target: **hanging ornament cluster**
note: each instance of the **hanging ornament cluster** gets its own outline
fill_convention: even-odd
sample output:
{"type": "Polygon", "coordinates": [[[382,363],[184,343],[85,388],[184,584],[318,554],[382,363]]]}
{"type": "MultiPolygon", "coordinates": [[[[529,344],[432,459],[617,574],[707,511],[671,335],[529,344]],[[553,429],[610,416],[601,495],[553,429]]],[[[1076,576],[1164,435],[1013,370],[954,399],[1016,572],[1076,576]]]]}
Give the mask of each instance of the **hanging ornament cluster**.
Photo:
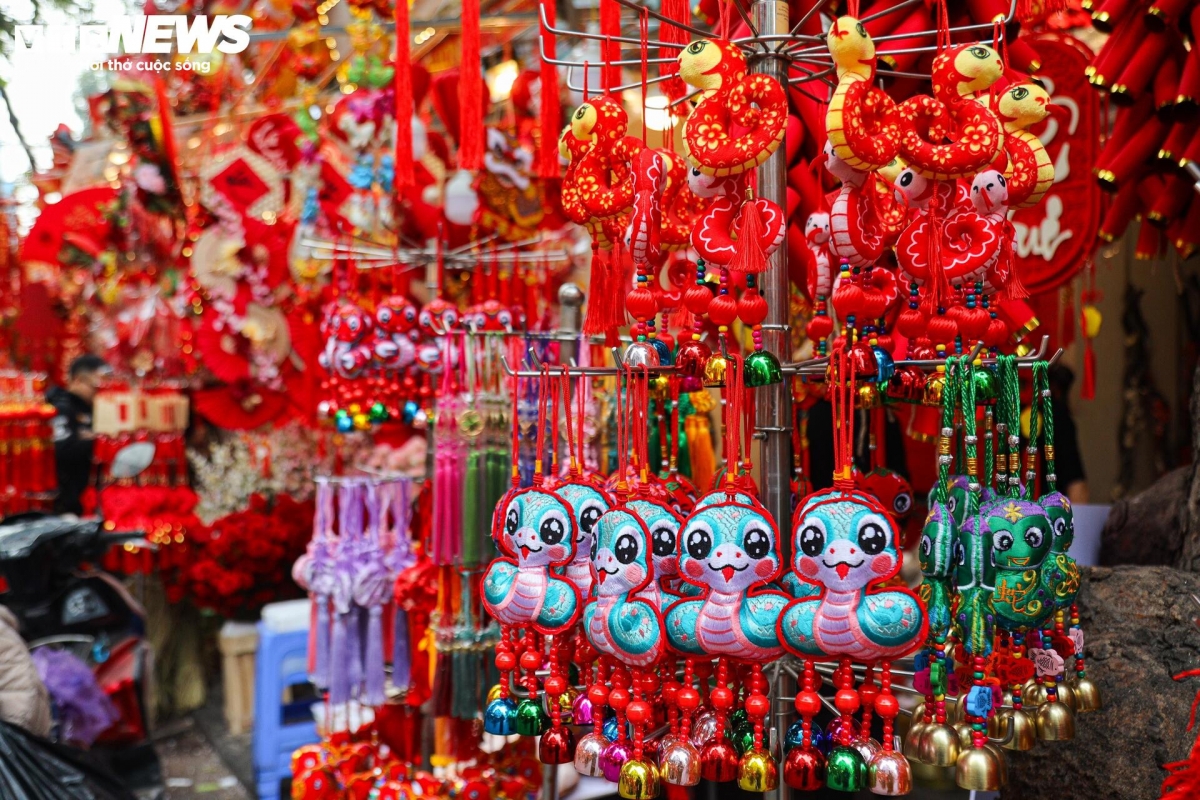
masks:
{"type": "Polygon", "coordinates": [[[1122,236],[1131,220],[1142,219],[1134,253],[1140,260],[1160,256],[1169,244],[1185,259],[1200,249],[1200,202],[1196,198],[1188,166],[1200,158],[1200,57],[1194,45],[1200,9],[1190,2],[1153,2],[1133,3],[1084,0],[1096,29],[1110,35],[1086,71],[1090,82],[1117,107],[1115,121],[1093,170],[1102,188],[1114,194],[1100,229],[1101,239],[1111,241],[1122,236]]]}
{"type": "Polygon", "coordinates": [[[807,331],[819,354],[829,353],[829,335],[849,336],[851,353],[862,339],[880,350],[909,358],[930,358],[960,352],[981,342],[995,354],[1026,316],[1008,307],[1025,296],[1013,257],[1014,228],[1008,219],[1009,210],[1039,203],[1054,179],[1054,166],[1031,128],[1052,111],[1048,93],[1007,65],[1008,39],[999,51],[980,43],[950,44],[945,5],[938,11],[941,34],[932,67],[933,95],[916,95],[898,104],[876,85],[876,48],[864,25],[852,16],[835,19],[827,38],[839,79],[826,116],[825,168],[842,184],[826,205],[810,214],[805,231],[810,252],[808,284],[816,309],[807,331]],[[894,247],[896,268],[889,268],[887,255],[894,247]]]}

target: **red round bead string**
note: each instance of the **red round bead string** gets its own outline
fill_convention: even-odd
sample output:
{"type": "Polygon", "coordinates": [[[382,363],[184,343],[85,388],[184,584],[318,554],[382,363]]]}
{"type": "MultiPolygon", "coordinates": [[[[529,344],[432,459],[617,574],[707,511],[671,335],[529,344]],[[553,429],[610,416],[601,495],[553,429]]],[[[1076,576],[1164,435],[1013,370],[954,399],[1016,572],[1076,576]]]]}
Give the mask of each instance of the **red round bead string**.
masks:
{"type": "Polygon", "coordinates": [[[766,693],[767,683],[763,676],[761,664],[754,662],[750,679],[747,683],[748,691],[745,701],[745,710],[754,728],[754,749],[759,751],[763,750],[763,742],[764,722],[770,710],[770,702],[766,693]]]}
{"type": "Polygon", "coordinates": [[[796,710],[802,721],[803,736],[801,746],[806,748],[811,747],[812,721],[821,710],[821,700],[817,691],[818,685],[813,661],[809,659],[805,661],[801,691],[797,693],[794,701],[796,710]]]}
{"type": "Polygon", "coordinates": [[[873,664],[868,664],[864,676],[863,681],[858,690],[862,709],[860,732],[861,738],[865,740],[870,738],[872,718],[876,701],[880,690],[875,683],[873,664]]]}
{"type": "Polygon", "coordinates": [[[846,658],[841,661],[834,681],[838,687],[834,700],[835,707],[842,716],[838,728],[839,745],[852,745],[854,727],[852,715],[857,711],[861,703],[859,695],[853,688],[854,678],[850,660],[846,658]]]}
{"type": "Polygon", "coordinates": [[[881,666],[880,687],[878,695],[874,701],[874,711],[882,719],[882,738],[881,747],[884,752],[893,752],[893,727],[895,718],[899,712],[899,703],[891,691],[891,665],[890,661],[884,661],[881,666]]]}

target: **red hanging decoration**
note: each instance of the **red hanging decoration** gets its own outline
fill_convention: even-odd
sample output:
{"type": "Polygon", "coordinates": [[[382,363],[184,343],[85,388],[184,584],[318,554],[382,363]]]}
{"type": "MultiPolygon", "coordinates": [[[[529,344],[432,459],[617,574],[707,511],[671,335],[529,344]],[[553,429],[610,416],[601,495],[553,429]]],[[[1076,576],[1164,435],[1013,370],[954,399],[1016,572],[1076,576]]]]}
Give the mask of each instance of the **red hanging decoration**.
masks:
{"type": "Polygon", "coordinates": [[[396,129],[395,152],[394,187],[397,197],[416,186],[413,164],[412,134],[413,96],[410,62],[410,24],[408,0],[396,0],[394,12],[395,29],[397,33],[394,62],[394,81],[396,129]]]}
{"type": "MultiPolygon", "coordinates": [[[[619,66],[614,66],[614,62],[620,61],[620,41],[607,40],[601,43],[601,55],[603,63],[601,81],[604,92],[608,93],[621,83],[621,70],[619,66]]],[[[621,36],[620,7],[616,0],[600,0],[599,11],[600,32],[602,36],[616,37],[621,36]]]]}
{"type": "MultiPolygon", "coordinates": [[[[473,65],[481,63],[480,40],[481,8],[479,0],[462,0],[461,64],[465,66],[459,86],[460,123],[459,140],[459,169],[478,170],[483,169],[484,127],[476,114],[482,114],[482,80],[473,65]]],[[[545,95],[543,83],[543,104],[545,95]]]]}
{"type": "MultiPolygon", "coordinates": [[[[540,96],[540,137],[537,168],[537,175],[542,178],[558,178],[560,170],[559,163],[558,138],[561,121],[560,99],[556,68],[550,61],[543,59],[540,70],[541,91],[540,96]]],[[[543,50],[547,59],[556,59],[556,37],[544,27],[541,32],[543,50]]],[[[550,26],[556,26],[556,6],[553,0],[543,0],[542,6],[547,22],[550,26]]]]}

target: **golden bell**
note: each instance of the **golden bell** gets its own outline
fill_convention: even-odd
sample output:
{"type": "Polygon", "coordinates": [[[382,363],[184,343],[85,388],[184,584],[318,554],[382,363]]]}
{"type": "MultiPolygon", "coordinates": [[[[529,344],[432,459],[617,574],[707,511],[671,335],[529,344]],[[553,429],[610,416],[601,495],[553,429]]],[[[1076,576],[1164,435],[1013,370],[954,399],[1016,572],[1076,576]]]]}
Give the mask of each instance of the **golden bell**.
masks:
{"type": "Polygon", "coordinates": [[[876,387],[872,384],[863,383],[857,387],[858,403],[858,408],[873,408],[879,405],[879,395],[876,387]]]}
{"type": "Polygon", "coordinates": [[[964,723],[955,723],[954,727],[957,733],[960,750],[965,750],[973,746],[974,741],[973,732],[971,725],[964,723]]]}
{"type": "Polygon", "coordinates": [[[922,762],[936,766],[944,767],[955,766],[960,750],[960,745],[958,733],[955,728],[947,724],[940,724],[935,722],[926,726],[921,734],[917,750],[917,758],[922,762]]]}
{"type": "Polygon", "coordinates": [[[953,790],[957,788],[955,781],[955,767],[941,767],[925,764],[919,761],[910,761],[912,776],[915,784],[923,788],[938,790],[953,790]]]}
{"type": "Polygon", "coordinates": [[[1072,711],[1076,711],[1077,707],[1075,693],[1072,687],[1066,682],[1057,684],[1056,689],[1057,697],[1058,701],[1069,707],[1072,711]]]}
{"type": "Polygon", "coordinates": [[[1022,706],[1032,709],[1042,705],[1046,702],[1047,693],[1044,686],[1039,683],[1036,679],[1032,679],[1026,682],[1022,688],[1022,706]]]}
{"type": "Polygon", "coordinates": [[[922,707],[918,705],[918,710],[914,710],[912,721],[906,734],[903,740],[902,751],[904,755],[910,759],[917,760],[920,740],[923,732],[927,726],[923,719],[923,714],[918,711],[922,707]]]}
{"type": "Polygon", "coordinates": [[[712,354],[706,363],[704,371],[704,383],[708,386],[713,386],[721,384],[725,381],[727,361],[721,354],[712,354]]]}
{"type": "Polygon", "coordinates": [[[868,763],[868,788],[872,793],[887,796],[896,796],[905,795],[911,792],[913,783],[913,771],[908,761],[903,755],[893,752],[878,752],[868,763]]]}
{"type": "Polygon", "coordinates": [[[979,748],[971,748],[960,754],[955,767],[955,781],[960,788],[975,791],[998,791],[1005,782],[1006,773],[1003,757],[996,751],[986,746],[979,748]]]}
{"type": "Polygon", "coordinates": [[[1035,746],[1037,737],[1036,726],[1034,721],[1030,714],[1022,709],[1007,709],[996,715],[1004,718],[1003,732],[997,737],[1005,740],[1001,746],[1006,749],[1017,751],[1029,751],[1035,746]]]}
{"type": "Polygon", "coordinates": [[[941,404],[941,399],[945,383],[945,379],[944,375],[938,374],[930,376],[926,382],[923,395],[923,405],[936,406],[941,404]]]}
{"type": "Polygon", "coordinates": [[[1036,712],[1036,726],[1037,738],[1046,741],[1065,741],[1072,740],[1075,736],[1074,713],[1065,704],[1057,702],[1043,704],[1036,712]]]}
{"type": "Polygon", "coordinates": [[[758,793],[772,791],[778,787],[778,767],[769,754],[762,750],[748,750],[739,761],[737,781],[739,788],[745,791],[758,793]]]}
{"type": "Polygon", "coordinates": [[[651,800],[659,795],[660,788],[657,768],[649,761],[630,758],[621,766],[618,783],[618,790],[620,797],[630,800],[651,800]]]}
{"type": "Polygon", "coordinates": [[[1080,713],[1088,713],[1099,710],[1102,706],[1102,700],[1097,686],[1090,678],[1084,677],[1077,680],[1073,686],[1076,703],[1076,711],[1080,713]]]}
{"type": "Polygon", "coordinates": [[[485,707],[492,702],[500,698],[502,689],[501,684],[495,684],[488,690],[487,697],[487,703],[485,703],[485,707]]]}

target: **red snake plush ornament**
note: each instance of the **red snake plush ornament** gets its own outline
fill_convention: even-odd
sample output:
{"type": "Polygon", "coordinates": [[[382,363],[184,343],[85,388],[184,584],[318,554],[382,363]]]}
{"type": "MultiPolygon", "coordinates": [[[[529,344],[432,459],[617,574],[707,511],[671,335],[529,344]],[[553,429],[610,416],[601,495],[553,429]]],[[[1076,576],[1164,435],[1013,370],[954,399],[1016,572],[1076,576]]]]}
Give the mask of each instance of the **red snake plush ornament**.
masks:
{"type": "Polygon", "coordinates": [[[746,57],[737,45],[725,40],[708,39],[693,42],[679,54],[679,77],[689,85],[703,92],[684,125],[683,137],[688,158],[694,166],[706,174],[716,176],[736,175],[757,167],[778,149],[784,137],[787,120],[787,99],[783,87],[773,78],[763,75],[748,75],[746,57]]]}
{"type": "Polygon", "coordinates": [[[899,118],[896,114],[896,105],[892,98],[874,84],[876,69],[876,53],[874,44],[862,23],[852,17],[844,16],[835,20],[827,36],[828,47],[837,69],[838,81],[825,118],[827,136],[839,158],[852,168],[862,171],[872,171],[888,165],[897,155],[900,145],[899,118]]]}
{"type": "Polygon", "coordinates": [[[832,205],[830,219],[831,234],[828,245],[833,258],[846,261],[851,267],[861,267],[873,264],[882,254],[884,246],[884,230],[876,207],[875,173],[855,170],[840,158],[831,143],[827,142],[825,150],[825,164],[828,171],[843,183],[832,205]]]}
{"type": "Polygon", "coordinates": [[[931,74],[934,96],[920,95],[907,100],[899,106],[900,128],[900,155],[910,167],[923,176],[936,179],[948,179],[972,176],[993,162],[1002,150],[1004,134],[994,113],[977,98],[1003,75],[1003,66],[1000,58],[992,48],[982,44],[962,44],[940,53],[935,57],[931,74]]]}
{"type": "Polygon", "coordinates": [[[898,179],[897,190],[917,208],[922,209],[902,233],[896,245],[896,257],[901,270],[913,281],[922,286],[931,278],[931,238],[939,230],[938,250],[946,278],[953,283],[984,275],[996,261],[1002,244],[1003,227],[996,219],[981,215],[968,205],[959,186],[954,183],[926,180],[915,173],[905,170],[898,179]],[[937,195],[938,224],[934,225],[933,215],[928,209],[935,191],[937,195]]]}
{"type": "Polygon", "coordinates": [[[1054,181],[1055,167],[1042,141],[1028,129],[1050,116],[1051,97],[1043,87],[1030,82],[1023,82],[1010,87],[993,100],[993,108],[1005,131],[1004,148],[1007,164],[1003,170],[1008,192],[1008,205],[1013,208],[1025,208],[1038,204],[1054,181]]]}
{"type": "Polygon", "coordinates": [[[689,174],[688,183],[691,191],[700,198],[712,198],[691,231],[691,243],[701,258],[714,265],[729,266],[737,252],[739,236],[744,219],[745,208],[750,202],[756,206],[762,223],[759,244],[764,255],[769,258],[782,242],[786,232],[786,218],[783,210],[779,205],[760,197],[744,201],[744,181],[738,176],[716,178],[693,167],[689,174]]]}
{"type": "Polygon", "coordinates": [[[644,146],[641,140],[627,135],[628,119],[626,112],[617,100],[606,95],[594,98],[578,107],[571,119],[570,130],[575,139],[592,144],[578,159],[575,175],[575,182],[583,205],[594,218],[605,220],[624,213],[632,204],[634,190],[631,163],[644,146]]]}
{"type": "Polygon", "coordinates": [[[691,191],[688,181],[690,169],[681,155],[665,150],[656,151],[666,160],[666,183],[662,195],[661,245],[664,251],[673,252],[687,248],[690,244],[692,229],[705,206],[704,202],[691,191]]]}

